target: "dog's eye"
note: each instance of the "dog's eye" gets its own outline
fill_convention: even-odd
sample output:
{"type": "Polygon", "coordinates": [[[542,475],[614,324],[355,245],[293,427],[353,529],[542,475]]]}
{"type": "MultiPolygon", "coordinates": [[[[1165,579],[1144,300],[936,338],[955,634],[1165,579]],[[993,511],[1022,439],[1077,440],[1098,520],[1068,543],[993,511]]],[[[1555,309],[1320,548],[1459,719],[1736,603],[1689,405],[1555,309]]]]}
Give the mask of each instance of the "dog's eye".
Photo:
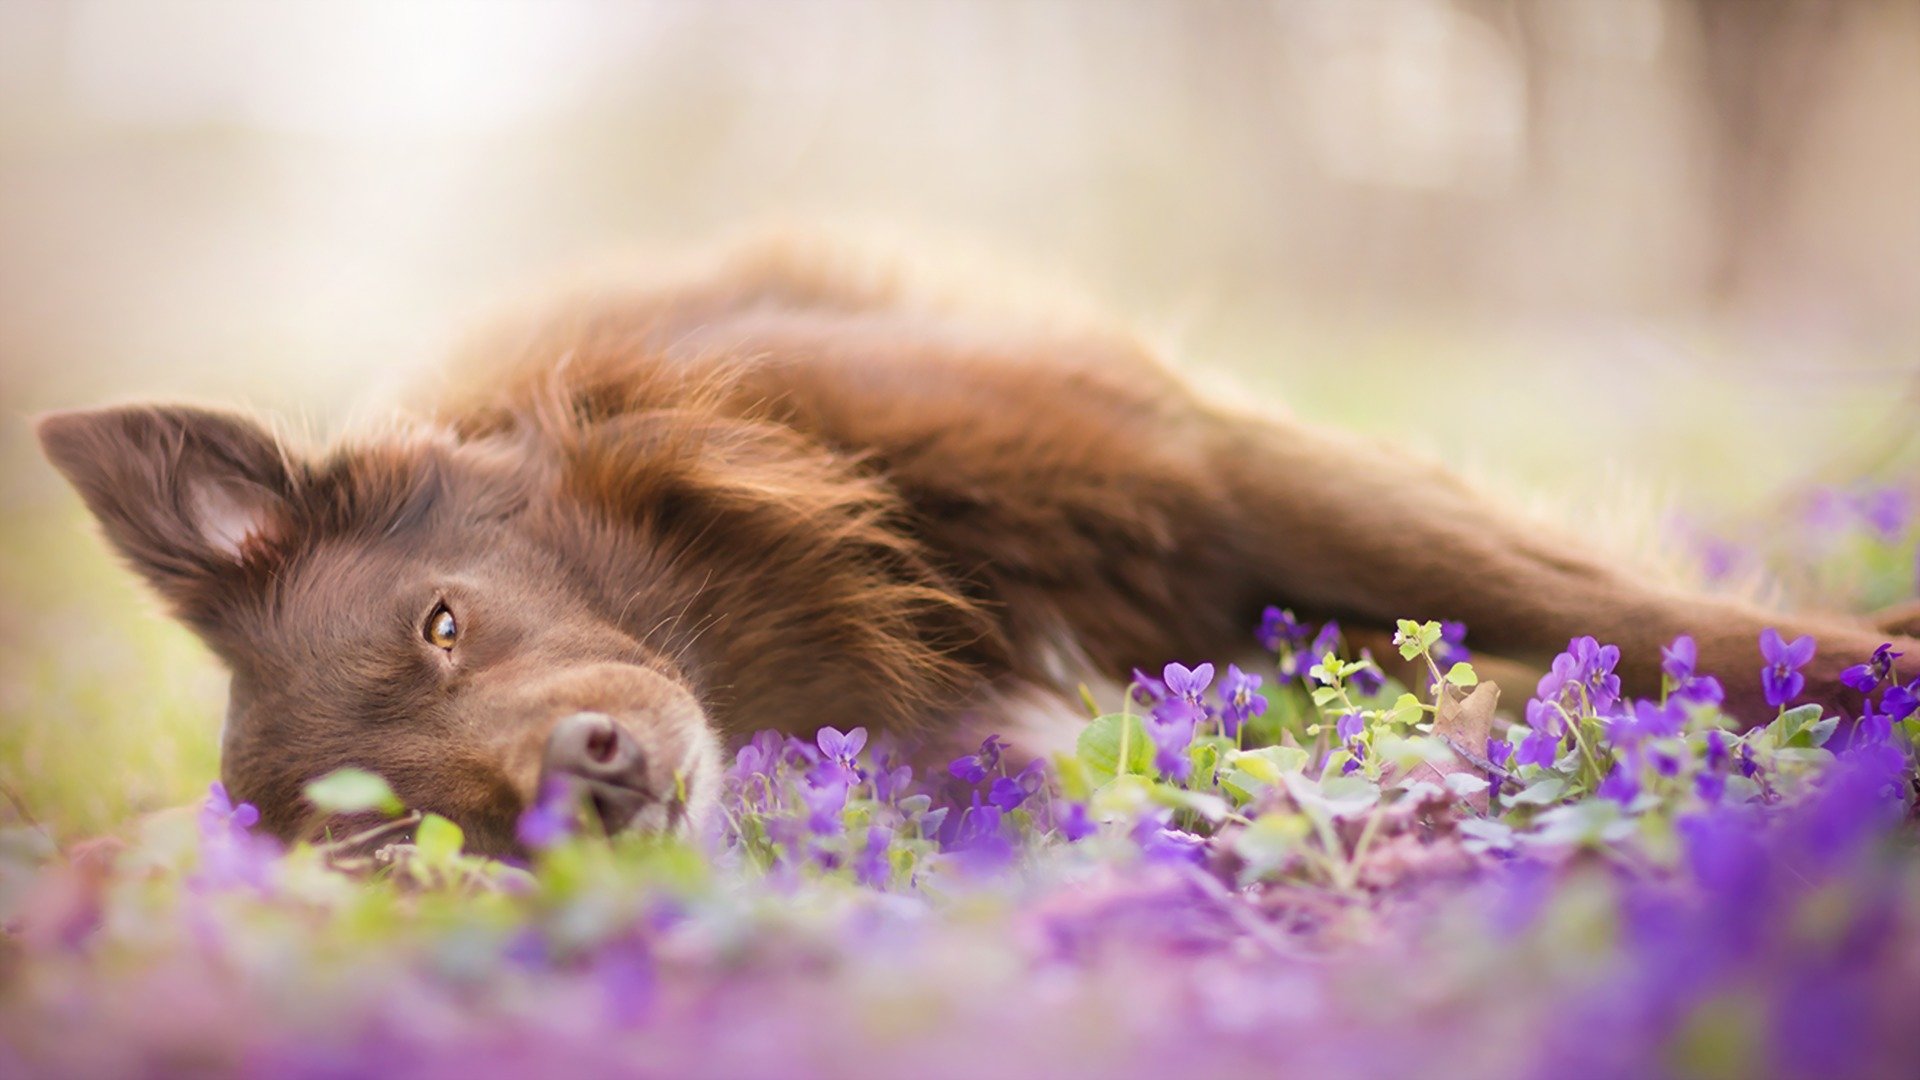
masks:
{"type": "Polygon", "coordinates": [[[451,650],[459,636],[459,626],[453,614],[445,603],[437,605],[426,621],[423,632],[425,639],[430,643],[442,649],[451,650]]]}

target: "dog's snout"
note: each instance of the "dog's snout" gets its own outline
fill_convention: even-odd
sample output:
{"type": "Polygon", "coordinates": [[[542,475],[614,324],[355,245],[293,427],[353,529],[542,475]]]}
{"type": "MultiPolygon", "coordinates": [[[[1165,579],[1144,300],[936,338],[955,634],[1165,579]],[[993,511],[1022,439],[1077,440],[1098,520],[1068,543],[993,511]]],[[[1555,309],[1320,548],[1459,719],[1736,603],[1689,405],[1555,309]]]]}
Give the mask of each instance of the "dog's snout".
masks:
{"type": "Polygon", "coordinates": [[[549,738],[544,761],[547,768],[591,779],[619,782],[632,778],[637,781],[644,772],[644,756],[637,740],[609,716],[596,712],[579,712],[563,718],[555,727],[549,738]]]}
{"type": "Polygon", "coordinates": [[[584,791],[608,833],[624,828],[642,808],[659,797],[648,785],[646,756],[637,738],[606,714],[595,712],[579,712],[565,717],[557,723],[549,737],[542,763],[542,785],[560,782],[584,791]]]}

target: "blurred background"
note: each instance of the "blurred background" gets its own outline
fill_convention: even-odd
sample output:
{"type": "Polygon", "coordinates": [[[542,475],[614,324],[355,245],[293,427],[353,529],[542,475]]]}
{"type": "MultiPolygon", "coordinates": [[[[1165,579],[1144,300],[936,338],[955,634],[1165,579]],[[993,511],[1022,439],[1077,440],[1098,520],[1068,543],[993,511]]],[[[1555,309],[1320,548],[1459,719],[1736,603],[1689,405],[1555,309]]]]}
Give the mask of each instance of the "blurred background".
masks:
{"type": "Polygon", "coordinates": [[[1920,356],[1920,5],[1887,0],[1361,0],[1018,2],[193,2],[0,4],[0,624],[0,780],[13,813],[72,836],[192,795],[212,777],[223,683],[202,652],[113,567],[32,445],[26,418],[37,409],[147,396],[249,403],[325,432],[415,374],[481,312],[594,266],[690,249],[770,223],[888,232],[908,250],[972,249],[1074,287],[1142,328],[1214,391],[1407,441],[1521,492],[1697,530],[1758,513],[1792,484],[1906,474],[1920,356]]]}

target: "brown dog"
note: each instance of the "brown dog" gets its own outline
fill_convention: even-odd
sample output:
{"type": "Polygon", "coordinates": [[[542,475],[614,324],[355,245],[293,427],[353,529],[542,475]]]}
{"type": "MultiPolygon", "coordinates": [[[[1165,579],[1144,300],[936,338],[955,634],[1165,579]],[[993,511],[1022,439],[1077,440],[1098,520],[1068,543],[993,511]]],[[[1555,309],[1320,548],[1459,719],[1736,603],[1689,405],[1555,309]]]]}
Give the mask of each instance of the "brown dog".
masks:
{"type": "Polygon", "coordinates": [[[1402,617],[1463,620],[1476,649],[1539,663],[1582,633],[1619,644],[1627,689],[1657,692],[1659,647],[1683,631],[1698,639],[1702,669],[1723,673],[1736,715],[1759,718],[1756,636],[1767,625],[1820,638],[1808,693],[1841,709],[1853,703],[1837,675],[1884,640],[1859,623],[1791,617],[1650,586],[1555,535],[1515,522],[1450,476],[1378,445],[1207,405],[1123,333],[1036,329],[920,302],[892,286],[846,280],[776,248],[688,284],[570,306],[535,330],[498,336],[454,372],[460,386],[407,431],[304,458],[244,417],[184,407],[127,407],[46,416],[40,438],[120,550],[232,670],[223,780],[281,835],[302,827],[304,782],[349,763],[384,774],[407,804],[455,818],[478,850],[511,851],[516,817],[548,773],[586,782],[609,823],[654,829],[697,817],[714,796],[723,741],[765,727],[803,733],[825,723],[921,733],[1017,695],[1064,694],[1089,674],[1241,653],[1263,604],[1379,629],[1402,617]]]}

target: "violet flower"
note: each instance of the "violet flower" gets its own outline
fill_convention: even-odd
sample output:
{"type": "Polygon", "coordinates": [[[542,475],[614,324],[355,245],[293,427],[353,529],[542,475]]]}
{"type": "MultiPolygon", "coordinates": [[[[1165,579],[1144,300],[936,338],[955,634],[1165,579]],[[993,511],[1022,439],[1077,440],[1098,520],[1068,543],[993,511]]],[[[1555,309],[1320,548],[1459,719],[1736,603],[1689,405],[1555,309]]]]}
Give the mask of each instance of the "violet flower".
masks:
{"type": "Polygon", "coordinates": [[[1263,612],[1261,622],[1254,635],[1260,644],[1269,651],[1277,653],[1284,649],[1296,648],[1308,639],[1310,632],[1307,626],[1295,617],[1291,610],[1285,610],[1269,605],[1263,612]]]}
{"type": "Polygon", "coordinates": [[[1844,684],[1864,694],[1872,694],[1892,675],[1893,661],[1905,654],[1892,651],[1892,643],[1884,643],[1877,647],[1868,661],[1845,669],[1840,677],[1844,684]]]}
{"type": "Polygon", "coordinates": [[[1201,696],[1211,684],[1215,673],[1214,664],[1202,663],[1190,669],[1176,662],[1169,662],[1163,670],[1162,680],[1170,697],[1175,697],[1197,705],[1201,704],[1201,696]]]}
{"type": "Polygon", "coordinates": [[[1633,702],[1632,713],[1610,718],[1609,727],[1616,744],[1625,747],[1633,747],[1648,739],[1668,738],[1679,735],[1684,728],[1685,716],[1678,701],[1670,701],[1663,706],[1644,699],[1633,702]]]}
{"type": "Polygon", "coordinates": [[[1076,843],[1094,834],[1097,830],[1097,825],[1092,819],[1085,802],[1068,801],[1055,803],[1055,827],[1068,842],[1076,843]]]}
{"type": "Polygon", "coordinates": [[[1441,638],[1430,648],[1430,654],[1436,665],[1444,671],[1456,663],[1469,662],[1471,658],[1471,651],[1466,645],[1467,628],[1464,623],[1456,621],[1441,621],[1441,638]]]}
{"type": "Polygon", "coordinates": [[[1724,689],[1716,678],[1696,674],[1697,646],[1692,636],[1683,634],[1675,638],[1671,644],[1662,648],[1662,668],[1667,680],[1669,697],[1700,705],[1715,705],[1724,701],[1724,689]]]}
{"type": "Polygon", "coordinates": [[[987,736],[975,754],[963,756],[950,763],[948,770],[950,774],[968,784],[979,784],[999,763],[1004,740],[996,734],[987,736]]]}
{"type": "Polygon", "coordinates": [[[1562,734],[1535,727],[1517,748],[1514,759],[1516,765],[1536,765],[1546,768],[1551,768],[1559,756],[1562,734]]]}
{"type": "Polygon", "coordinates": [[[874,888],[884,888],[891,879],[892,873],[890,854],[893,833],[892,829],[877,825],[869,828],[865,843],[859,855],[855,858],[853,866],[857,880],[862,884],[874,888]]]}
{"type": "Polygon", "coordinates": [[[1353,742],[1361,736],[1365,729],[1363,713],[1357,710],[1342,713],[1336,721],[1335,730],[1338,741],[1344,744],[1353,742]]]}
{"type": "MultiPolygon", "coordinates": [[[[535,801],[520,817],[516,825],[516,836],[522,845],[536,851],[552,847],[570,836],[576,821],[579,793],[573,785],[558,777],[551,777],[535,801]]],[[[743,746],[742,755],[750,749],[743,746]]]]}
{"type": "Polygon", "coordinates": [[[1640,786],[1637,775],[1638,769],[1625,760],[1616,763],[1596,792],[1599,796],[1613,800],[1623,805],[1631,803],[1639,794],[1640,786]]]}
{"type": "Polygon", "coordinates": [[[843,814],[848,796],[848,786],[836,776],[823,775],[812,778],[801,789],[800,794],[807,811],[807,828],[817,835],[827,836],[840,834],[844,828],[843,814]]]}
{"type": "Polygon", "coordinates": [[[1159,703],[1167,697],[1168,689],[1163,681],[1134,667],[1128,693],[1133,701],[1143,706],[1151,706],[1159,703]]]}
{"type": "Polygon", "coordinates": [[[1221,704],[1220,717],[1224,734],[1230,738],[1236,737],[1242,726],[1248,719],[1264,714],[1269,706],[1266,698],[1257,692],[1263,680],[1260,676],[1249,674],[1230,664],[1226,675],[1217,691],[1221,704]]]}
{"type": "Polygon", "coordinates": [[[1786,643],[1776,629],[1769,627],[1762,631],[1759,640],[1760,650],[1767,664],[1761,671],[1761,683],[1768,705],[1779,709],[1799,696],[1805,686],[1805,678],[1801,671],[1814,657],[1816,650],[1814,639],[1809,636],[1801,636],[1791,643],[1786,643]]]}
{"type": "Polygon", "coordinates": [[[1363,648],[1360,652],[1359,660],[1365,662],[1367,666],[1353,672],[1349,677],[1349,684],[1356,692],[1365,697],[1371,697],[1381,692],[1385,685],[1385,675],[1375,662],[1369,650],[1363,648]]]}

